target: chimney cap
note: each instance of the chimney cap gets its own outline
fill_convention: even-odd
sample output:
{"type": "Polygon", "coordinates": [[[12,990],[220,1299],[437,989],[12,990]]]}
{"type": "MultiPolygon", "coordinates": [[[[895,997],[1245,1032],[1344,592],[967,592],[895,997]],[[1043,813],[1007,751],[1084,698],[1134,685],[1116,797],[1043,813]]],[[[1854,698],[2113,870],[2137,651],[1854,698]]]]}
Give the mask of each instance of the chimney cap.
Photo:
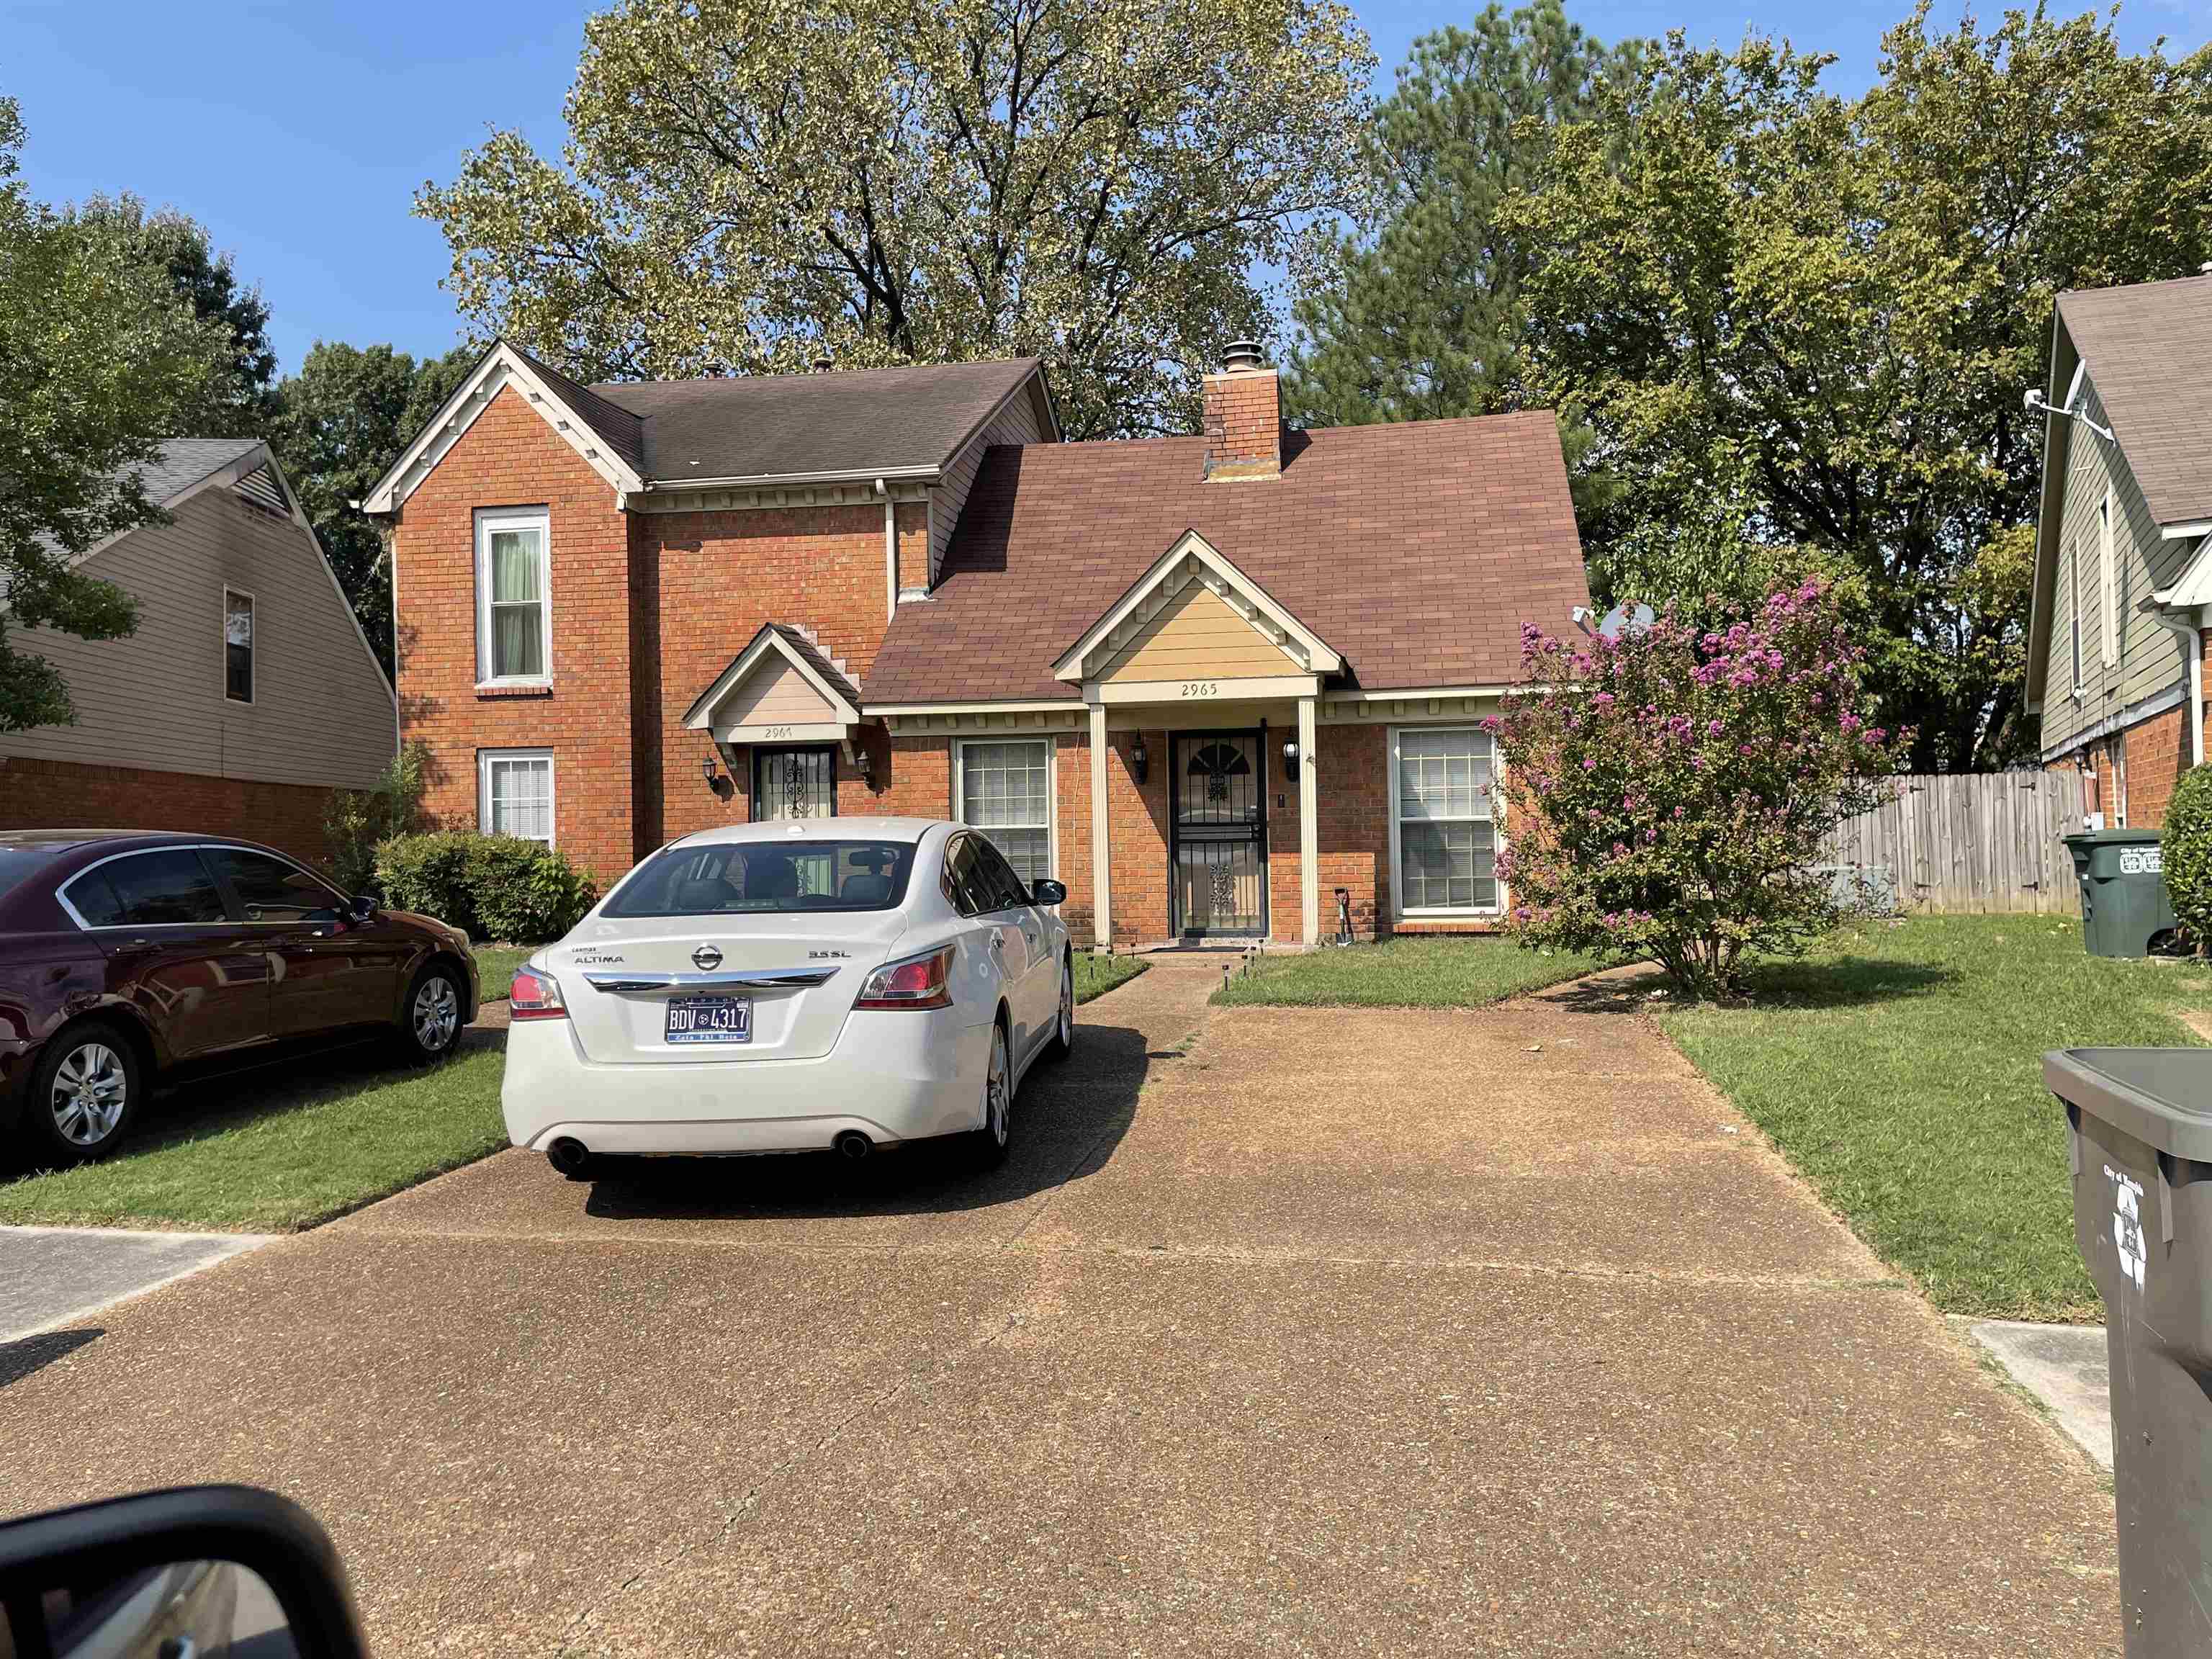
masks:
{"type": "Polygon", "coordinates": [[[1254,371],[1265,367],[1265,360],[1261,343],[1253,339],[1241,338],[1229,341],[1223,349],[1223,370],[1230,373],[1254,371]]]}

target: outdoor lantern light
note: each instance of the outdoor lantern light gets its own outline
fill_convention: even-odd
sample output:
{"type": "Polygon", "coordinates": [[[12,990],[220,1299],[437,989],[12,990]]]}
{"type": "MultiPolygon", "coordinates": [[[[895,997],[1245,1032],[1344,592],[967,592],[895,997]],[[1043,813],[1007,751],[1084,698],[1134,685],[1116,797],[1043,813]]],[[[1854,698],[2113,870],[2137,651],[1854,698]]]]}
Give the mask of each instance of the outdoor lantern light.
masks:
{"type": "Polygon", "coordinates": [[[716,758],[711,754],[702,760],[702,776],[708,787],[712,790],[716,786],[718,773],[716,758]]]}
{"type": "Polygon", "coordinates": [[[1129,754],[1130,763],[1134,781],[1140,785],[1146,781],[1148,764],[1148,757],[1142,736],[1139,732],[1133,737],[1129,754]]]}
{"type": "Polygon", "coordinates": [[[1283,760],[1285,776],[1293,783],[1297,782],[1297,775],[1298,744],[1296,740],[1286,738],[1283,744],[1283,760]]]}

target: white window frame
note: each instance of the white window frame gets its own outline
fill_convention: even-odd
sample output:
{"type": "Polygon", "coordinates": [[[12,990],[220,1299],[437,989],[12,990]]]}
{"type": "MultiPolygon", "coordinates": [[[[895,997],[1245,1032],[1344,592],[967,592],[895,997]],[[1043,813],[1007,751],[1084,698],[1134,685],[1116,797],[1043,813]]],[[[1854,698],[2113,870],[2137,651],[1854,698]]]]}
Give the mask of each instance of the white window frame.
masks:
{"type": "Polygon", "coordinates": [[[2100,528],[2101,661],[2106,669],[2118,665],[2120,641],[2119,635],[2112,491],[2107,488],[2100,504],[2100,528]]]}
{"type": "Polygon", "coordinates": [[[477,750],[478,793],[478,823],[481,833],[495,834],[492,808],[491,776],[493,762],[543,761],[546,765],[548,833],[544,844],[550,850],[557,846],[557,769],[553,750],[549,748],[501,748],[477,750]]]}
{"type": "Polygon", "coordinates": [[[552,607],[551,551],[549,508],[477,509],[474,517],[477,609],[477,684],[483,686],[540,686],[551,684],[554,672],[550,619],[552,607]],[[542,674],[530,676],[494,676],[493,672],[493,589],[490,561],[491,536],[497,531],[534,530],[539,537],[542,560],[540,612],[542,674]]]}
{"type": "Polygon", "coordinates": [[[1407,732],[1468,732],[1487,738],[1491,744],[1492,794],[1486,817],[1435,820],[1444,823],[1489,823],[1492,827],[1493,863],[1505,847],[1505,826],[1502,805],[1504,763],[1494,735],[1484,730],[1480,721],[1430,721],[1389,727],[1387,732],[1389,836],[1393,917],[1404,920],[1488,918],[1503,915],[1510,901],[1505,881],[1493,872],[1494,902],[1468,907],[1407,906],[1405,896],[1401,808],[1401,737],[1407,732]]]}
{"type": "Polygon", "coordinates": [[[2083,695],[2082,611],[2082,593],[2080,567],[2080,547],[2078,538],[2069,538],[2065,556],[2069,568],[2071,598],[2069,628],[2071,647],[2072,696],[2077,700],[2083,695]]]}
{"type": "Polygon", "coordinates": [[[220,670],[222,701],[229,706],[252,707],[258,696],[258,602],[252,592],[224,583],[222,595],[220,635],[222,646],[220,670]],[[228,668],[228,632],[230,603],[234,598],[246,600],[249,617],[249,679],[252,694],[241,700],[230,694],[228,668]]]}
{"type": "MultiPolygon", "coordinates": [[[[1042,743],[1046,748],[1046,852],[1047,874],[1058,880],[1059,844],[1057,814],[1058,787],[1057,768],[1059,742],[1053,734],[1030,733],[953,739],[951,774],[951,817],[954,821],[967,824],[964,816],[964,751],[970,744],[1042,743]]],[[[969,824],[971,828],[988,836],[990,826],[969,824]]]]}

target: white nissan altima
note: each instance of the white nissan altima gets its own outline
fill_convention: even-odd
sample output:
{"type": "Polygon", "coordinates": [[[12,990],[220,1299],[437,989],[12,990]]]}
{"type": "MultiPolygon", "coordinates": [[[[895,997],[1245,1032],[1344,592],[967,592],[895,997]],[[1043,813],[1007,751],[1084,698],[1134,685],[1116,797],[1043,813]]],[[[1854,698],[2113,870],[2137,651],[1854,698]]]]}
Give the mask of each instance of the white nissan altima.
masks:
{"type": "Polygon", "coordinates": [[[1015,1093],[1030,1064],[1066,1055],[1073,1038],[1073,963],[1066,930],[1054,909],[1066,889],[1048,879],[1027,887],[983,833],[935,820],[849,817],[763,823],[688,836],[640,862],[562,940],[536,953],[514,979],[502,1104],[512,1143],[546,1152],[556,1170],[580,1177],[596,1154],[751,1154],[834,1149],[853,1158],[924,1138],[965,1134],[988,1164],[1006,1157],[1015,1093]]]}

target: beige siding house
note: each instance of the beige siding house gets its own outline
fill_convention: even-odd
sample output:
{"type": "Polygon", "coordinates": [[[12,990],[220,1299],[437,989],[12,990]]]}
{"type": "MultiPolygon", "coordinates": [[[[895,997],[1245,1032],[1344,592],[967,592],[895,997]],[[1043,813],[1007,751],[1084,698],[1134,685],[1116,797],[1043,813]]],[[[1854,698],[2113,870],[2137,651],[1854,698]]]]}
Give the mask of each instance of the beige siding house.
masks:
{"type": "Polygon", "coordinates": [[[37,629],[11,637],[61,669],[76,712],[75,724],[0,733],[0,827],[100,825],[193,829],[279,840],[303,856],[320,856],[320,823],[331,788],[364,789],[377,781],[397,749],[398,709],[392,690],[266,444],[252,440],[172,441],[148,474],[149,494],[163,503],[168,520],[130,532],[83,556],[82,568],[129,592],[139,607],[137,629],[125,639],[94,641],[37,629]]]}
{"type": "Polygon", "coordinates": [[[2212,622],[2212,386],[2202,370],[2212,345],[2212,276],[2060,296],[2049,379],[2042,398],[2047,428],[2028,669],[2028,706],[2039,715],[2043,763],[2080,775],[2084,820],[2155,828],[2180,772],[2203,760],[2204,636],[2212,622]]]}

